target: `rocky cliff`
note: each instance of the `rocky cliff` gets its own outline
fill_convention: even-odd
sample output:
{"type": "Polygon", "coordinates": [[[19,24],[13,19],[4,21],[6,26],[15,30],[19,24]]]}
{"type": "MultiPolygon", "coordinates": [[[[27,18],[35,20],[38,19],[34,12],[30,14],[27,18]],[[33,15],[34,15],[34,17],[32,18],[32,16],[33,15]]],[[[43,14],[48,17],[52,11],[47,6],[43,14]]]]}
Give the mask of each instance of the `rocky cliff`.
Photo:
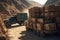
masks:
{"type": "Polygon", "coordinates": [[[60,0],[47,0],[47,1],[44,6],[49,5],[56,5],[56,6],[60,5],[60,0]]]}
{"type": "Polygon", "coordinates": [[[30,8],[31,7],[35,5],[39,5],[39,3],[29,1],[25,0],[0,0],[0,14],[3,14],[4,16],[5,17],[15,15],[20,12],[26,11],[25,10],[30,8]]]}

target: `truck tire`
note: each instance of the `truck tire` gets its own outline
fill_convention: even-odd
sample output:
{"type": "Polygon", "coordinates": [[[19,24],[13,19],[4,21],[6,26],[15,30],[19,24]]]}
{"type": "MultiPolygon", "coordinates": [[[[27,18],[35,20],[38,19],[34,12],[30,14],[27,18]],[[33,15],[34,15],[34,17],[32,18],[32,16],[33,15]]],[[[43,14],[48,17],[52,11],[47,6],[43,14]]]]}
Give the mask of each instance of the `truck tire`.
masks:
{"type": "Polygon", "coordinates": [[[7,23],[6,25],[8,29],[9,28],[11,27],[11,23],[7,23]]]}
{"type": "Polygon", "coordinates": [[[4,22],[7,28],[10,27],[11,27],[11,21],[9,20],[8,20],[4,21],[4,22]]]}

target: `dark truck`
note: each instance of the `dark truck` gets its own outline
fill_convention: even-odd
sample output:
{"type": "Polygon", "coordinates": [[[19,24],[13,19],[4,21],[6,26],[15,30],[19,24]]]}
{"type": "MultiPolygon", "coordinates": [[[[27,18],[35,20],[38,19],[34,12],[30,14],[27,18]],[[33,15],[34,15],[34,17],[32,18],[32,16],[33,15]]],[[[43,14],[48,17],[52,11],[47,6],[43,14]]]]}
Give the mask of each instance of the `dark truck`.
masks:
{"type": "Polygon", "coordinates": [[[11,27],[11,24],[19,23],[20,25],[25,23],[24,22],[26,19],[27,21],[27,13],[18,13],[17,15],[13,16],[12,16],[7,20],[4,21],[7,27],[11,27]]]}
{"type": "Polygon", "coordinates": [[[21,13],[17,14],[16,18],[17,16],[17,24],[18,22],[21,26],[22,22],[23,24],[26,19],[27,21],[27,13],[21,13]]]}

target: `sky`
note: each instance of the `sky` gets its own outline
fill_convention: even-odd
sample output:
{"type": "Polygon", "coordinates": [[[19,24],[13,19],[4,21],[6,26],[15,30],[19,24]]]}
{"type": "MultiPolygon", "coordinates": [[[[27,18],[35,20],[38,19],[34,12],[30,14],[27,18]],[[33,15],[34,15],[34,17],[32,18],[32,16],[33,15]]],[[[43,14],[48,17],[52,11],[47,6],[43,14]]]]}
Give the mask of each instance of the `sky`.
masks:
{"type": "Polygon", "coordinates": [[[43,5],[45,4],[47,0],[31,0],[37,2],[43,5]]]}

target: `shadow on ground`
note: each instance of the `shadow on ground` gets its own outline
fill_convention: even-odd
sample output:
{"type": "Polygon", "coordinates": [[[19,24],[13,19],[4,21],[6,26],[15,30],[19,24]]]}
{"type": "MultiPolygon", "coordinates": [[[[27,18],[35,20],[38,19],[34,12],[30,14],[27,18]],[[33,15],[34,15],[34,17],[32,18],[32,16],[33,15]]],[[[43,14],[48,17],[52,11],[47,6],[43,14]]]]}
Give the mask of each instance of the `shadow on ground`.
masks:
{"type": "Polygon", "coordinates": [[[45,37],[39,37],[31,32],[24,31],[21,33],[19,33],[23,36],[19,37],[19,39],[24,40],[60,40],[60,37],[59,36],[55,36],[45,37]]]}

